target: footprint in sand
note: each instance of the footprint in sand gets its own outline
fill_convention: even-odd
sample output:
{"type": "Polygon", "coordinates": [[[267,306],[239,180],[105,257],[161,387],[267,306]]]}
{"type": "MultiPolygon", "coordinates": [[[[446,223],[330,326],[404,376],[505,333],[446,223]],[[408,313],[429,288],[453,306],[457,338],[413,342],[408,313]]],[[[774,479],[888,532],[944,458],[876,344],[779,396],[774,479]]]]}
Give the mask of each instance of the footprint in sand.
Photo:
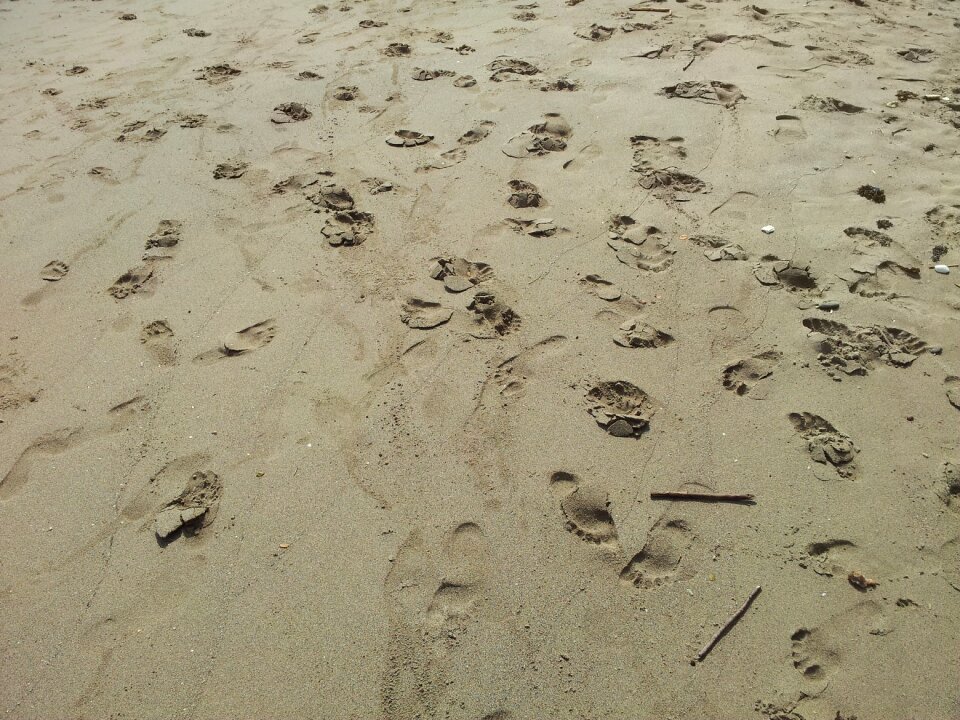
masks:
{"type": "Polygon", "coordinates": [[[475,144],[485,139],[496,125],[494,121],[481,121],[477,126],[469,130],[458,138],[458,144],[463,145],[470,145],[475,144]]]}
{"type": "Polygon", "coordinates": [[[807,135],[800,118],[794,115],[782,114],[776,116],[777,127],[773,132],[775,139],[779,142],[787,144],[799,142],[805,139],[807,135]]]}
{"type": "Polygon", "coordinates": [[[693,99],[702,102],[720,105],[727,108],[732,108],[745,97],[740,89],[735,85],[718,81],[700,82],[690,81],[676,84],[678,85],[663,87],[660,93],[670,98],[693,99]]]}
{"type": "Polygon", "coordinates": [[[276,106],[270,119],[274,124],[281,124],[304,121],[312,117],[312,113],[302,104],[298,102],[288,102],[276,106]]]}
{"type": "Polygon", "coordinates": [[[801,563],[801,567],[812,569],[814,573],[826,577],[832,577],[836,575],[847,575],[854,560],[850,556],[850,550],[857,550],[857,545],[852,541],[840,538],[831,538],[826,540],[809,543],[805,548],[806,558],[801,563]]]}
{"type": "Polygon", "coordinates": [[[960,409],[960,377],[956,376],[947,376],[944,381],[945,393],[950,404],[955,408],[960,409]]]}
{"type": "Polygon", "coordinates": [[[616,301],[620,299],[622,295],[622,291],[619,285],[611,281],[605,279],[597,274],[589,274],[580,279],[580,283],[598,298],[610,302],[616,301]]]}
{"type": "Polygon", "coordinates": [[[219,164],[214,168],[213,175],[214,179],[237,179],[243,176],[249,167],[248,163],[244,162],[228,162],[219,164]]]}
{"type": "Polygon", "coordinates": [[[760,381],[771,376],[780,363],[782,356],[780,352],[770,349],[741,360],[727,366],[722,372],[721,377],[723,386],[739,395],[746,395],[751,393],[760,381]]]}
{"type": "Polygon", "coordinates": [[[754,276],[764,286],[784,288],[789,291],[812,291],[818,289],[817,279],[810,269],[809,265],[800,265],[788,260],[782,260],[776,256],[767,254],[762,257],[754,269],[754,276]]]}
{"type": "Polygon", "coordinates": [[[838,112],[850,114],[857,114],[863,112],[864,108],[843,101],[835,98],[811,95],[805,97],[797,108],[801,109],[822,112],[838,112]]]}
{"type": "Polygon", "coordinates": [[[832,378],[839,381],[841,377],[840,373],[853,376],[865,376],[877,361],[897,367],[907,367],[927,350],[927,344],[909,332],[893,327],[869,326],[847,326],[838,322],[814,317],[805,319],[801,322],[807,329],[824,337],[814,344],[818,352],[817,359],[832,378]]]}
{"type": "Polygon", "coordinates": [[[430,273],[430,277],[443,283],[446,290],[452,293],[459,293],[472,288],[476,285],[489,279],[493,276],[493,270],[489,265],[479,262],[472,262],[462,258],[451,256],[434,258],[436,263],[430,273]]]}
{"type": "Polygon", "coordinates": [[[801,674],[805,681],[815,681],[820,684],[842,668],[844,657],[863,644],[869,636],[882,636],[890,631],[881,607],[876,601],[864,599],[834,616],[818,627],[800,627],[790,635],[793,667],[801,674]]]}
{"type": "Polygon", "coordinates": [[[488,573],[487,565],[489,554],[488,544],[480,527],[471,521],[456,527],[445,541],[440,566],[442,578],[431,600],[426,612],[428,622],[435,626],[447,628],[460,625],[471,617],[473,609],[482,599],[483,585],[488,573]]]}
{"type": "Polygon", "coordinates": [[[674,234],[671,230],[663,230],[655,224],[639,224],[631,216],[621,215],[611,219],[607,244],[614,250],[619,261],[631,267],[648,272],[661,272],[669,268],[673,263],[676,251],[668,240],[668,234],[674,234]]]}
{"type": "Polygon", "coordinates": [[[595,23],[578,29],[573,33],[578,37],[595,42],[600,42],[608,40],[613,36],[616,28],[603,26],[595,23]]]}
{"type": "Polygon", "coordinates": [[[432,329],[449,321],[453,313],[452,309],[443,306],[438,302],[431,301],[416,297],[411,297],[405,301],[400,315],[401,321],[409,327],[415,329],[432,329]]]}
{"type": "Polygon", "coordinates": [[[820,416],[807,412],[789,413],[788,418],[796,431],[806,441],[808,453],[814,462],[828,466],[832,466],[840,477],[850,478],[856,473],[855,458],[859,450],[849,437],[835,428],[830,422],[820,416]]]}
{"type": "Polygon", "coordinates": [[[418,67],[414,67],[411,76],[413,80],[422,82],[432,80],[443,77],[451,77],[456,75],[455,72],[447,70],[430,70],[418,67]]]}
{"type": "Polygon", "coordinates": [[[662,517],[649,532],[643,549],[635,555],[631,559],[621,571],[620,578],[625,583],[647,590],[655,589],[672,582],[692,577],[692,572],[682,572],[680,566],[684,554],[692,543],[692,536],[686,522],[681,519],[666,520],[662,517]]]}
{"type": "Polygon", "coordinates": [[[423,172],[448,168],[458,164],[467,158],[467,147],[481,141],[488,136],[495,123],[488,121],[483,121],[474,128],[468,131],[458,138],[458,147],[449,149],[440,153],[438,157],[427,165],[418,168],[418,172],[423,172]]]}
{"type": "Polygon", "coordinates": [[[956,511],[960,511],[960,464],[948,461],[943,463],[942,470],[943,486],[937,493],[940,498],[947,506],[956,511]]]}
{"type": "Polygon", "coordinates": [[[403,57],[411,55],[412,51],[410,46],[405,43],[395,42],[389,44],[381,51],[384,56],[391,57],[403,57]]]}
{"type": "Polygon", "coordinates": [[[740,244],[730,243],[723,237],[711,235],[694,235],[687,237],[690,243],[706,248],[703,253],[706,258],[712,262],[725,261],[743,261],[750,257],[740,244]]]}
{"type": "Polygon", "coordinates": [[[50,463],[45,458],[62,453],[78,445],[86,436],[83,430],[78,428],[64,428],[42,436],[30,444],[19,456],[11,468],[0,481],[0,501],[7,501],[20,491],[29,481],[32,467],[39,462],[50,463]]]}
{"type": "Polygon", "coordinates": [[[588,412],[595,420],[599,426],[615,437],[639,437],[648,430],[651,419],[656,411],[656,405],[653,399],[644,391],[635,385],[625,380],[599,382],[586,393],[588,412]]]}
{"type": "Polygon", "coordinates": [[[182,537],[195,537],[213,522],[216,516],[223,488],[222,481],[216,473],[208,470],[193,473],[182,493],[158,512],[154,521],[154,532],[159,545],[164,546],[182,537]]]}
{"type": "Polygon", "coordinates": [[[530,76],[540,73],[540,69],[531,63],[520,59],[505,57],[501,57],[491,62],[487,67],[493,73],[490,77],[491,81],[498,82],[509,80],[515,80],[520,78],[513,76],[530,76]]]}
{"type": "Polygon", "coordinates": [[[548,218],[542,218],[534,220],[530,220],[514,218],[506,218],[504,222],[515,232],[539,238],[553,236],[559,229],[552,219],[548,218]]]}
{"type": "Polygon", "coordinates": [[[545,202],[537,187],[532,183],[526,181],[514,179],[508,183],[511,193],[507,200],[508,204],[517,209],[533,207],[541,207],[545,202]]]}
{"type": "Polygon", "coordinates": [[[561,496],[560,507],[567,530],[585,542],[617,550],[619,546],[617,530],[609,508],[610,504],[607,493],[595,486],[582,484],[575,475],[563,471],[559,471],[552,474],[550,479],[551,489],[554,493],[561,496]]]}
{"type": "Polygon", "coordinates": [[[203,67],[196,79],[205,81],[212,85],[224,83],[241,74],[240,70],[225,63],[203,67]]]}
{"type": "Polygon", "coordinates": [[[200,29],[191,27],[183,30],[182,32],[189,37],[206,37],[210,36],[210,32],[200,29]]]}
{"type": "Polygon", "coordinates": [[[486,291],[478,291],[466,308],[474,313],[474,322],[478,329],[469,334],[478,339],[490,339],[504,336],[520,327],[521,320],[514,310],[498,299],[493,293],[486,291]]]}
{"type": "Polygon", "coordinates": [[[501,397],[513,400],[522,397],[525,393],[528,382],[539,374],[542,361],[554,357],[566,344],[566,336],[556,335],[544,339],[501,362],[485,383],[481,392],[481,405],[489,402],[487,392],[492,386],[501,397]]]}
{"type": "Polygon", "coordinates": [[[118,278],[116,282],[107,290],[116,300],[121,300],[136,294],[149,294],[153,289],[154,268],[151,262],[130,269],[118,278]]]}
{"type": "Polygon", "coordinates": [[[41,269],[40,274],[41,279],[50,282],[55,282],[60,280],[69,272],[69,266],[63,261],[55,260],[50,262],[41,269]]]}
{"type": "Polygon", "coordinates": [[[612,338],[617,345],[628,348],[659,348],[674,342],[674,337],[668,333],[657,328],[645,322],[640,318],[633,318],[620,325],[618,331],[612,338]]]}
{"type": "Polygon", "coordinates": [[[270,343],[275,337],[277,330],[274,319],[268,319],[232,333],[222,339],[220,347],[200,354],[194,358],[194,362],[204,364],[230,357],[240,356],[263,347],[270,343]]]}
{"type": "Polygon", "coordinates": [[[630,138],[634,154],[633,172],[638,173],[640,186],[645,189],[669,192],[701,193],[709,190],[705,182],[696,177],[676,169],[676,161],[687,157],[682,137],[671,137],[664,140],[651,136],[638,135],[630,138]]]}
{"type": "Polygon", "coordinates": [[[143,259],[147,260],[172,257],[168,252],[178,246],[181,240],[182,223],[174,220],[160,220],[157,228],[148,238],[145,244],[145,254],[143,259]]]}
{"type": "Polygon", "coordinates": [[[509,139],[502,149],[503,153],[512,158],[523,158],[546,155],[552,152],[558,152],[566,149],[567,143],[573,132],[569,123],[559,113],[545,113],[543,121],[531,126],[523,132],[509,139]]]}
{"type": "Polygon", "coordinates": [[[832,670],[837,655],[836,651],[826,645],[821,633],[805,628],[800,628],[791,635],[791,651],[793,666],[808,680],[819,680],[825,677],[832,670]]]}
{"type": "Polygon", "coordinates": [[[427,144],[433,140],[434,136],[411,130],[401,129],[397,129],[394,134],[386,139],[387,144],[394,147],[413,147],[427,144]]]}
{"type": "Polygon", "coordinates": [[[177,357],[177,352],[173,341],[174,333],[169,324],[164,320],[157,320],[145,325],[142,329],[140,335],[140,341],[160,365],[166,366],[175,365],[177,357]]]}

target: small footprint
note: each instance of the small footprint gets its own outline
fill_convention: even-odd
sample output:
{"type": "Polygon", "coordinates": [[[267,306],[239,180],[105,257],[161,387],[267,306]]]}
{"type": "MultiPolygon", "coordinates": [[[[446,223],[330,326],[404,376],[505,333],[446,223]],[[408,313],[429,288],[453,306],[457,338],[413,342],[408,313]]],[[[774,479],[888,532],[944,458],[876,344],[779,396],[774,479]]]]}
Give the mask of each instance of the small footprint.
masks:
{"type": "Polygon", "coordinates": [[[140,341],[154,357],[160,365],[168,366],[176,364],[177,352],[173,342],[174,333],[169,324],[164,320],[156,320],[144,326],[141,331],[140,341]]]}
{"type": "Polygon", "coordinates": [[[633,318],[621,324],[618,331],[613,338],[614,342],[618,345],[629,348],[659,348],[674,342],[673,336],[645,322],[640,318],[633,318]]]}
{"type": "Polygon", "coordinates": [[[273,319],[267,319],[226,336],[221,342],[220,347],[200,354],[194,358],[194,362],[204,364],[225,358],[239,356],[263,347],[270,343],[274,339],[277,328],[273,319]]]}
{"type": "Polygon", "coordinates": [[[0,481],[0,500],[7,501],[21,490],[29,481],[32,467],[41,458],[45,456],[56,455],[71,449],[81,442],[87,435],[79,428],[64,428],[42,436],[30,444],[19,456],[11,468],[0,481]]]}
{"type": "Polygon", "coordinates": [[[859,450],[849,437],[835,428],[830,422],[819,416],[808,412],[790,413],[788,417],[795,429],[807,443],[808,452],[815,462],[833,467],[840,477],[849,478],[853,476],[856,470],[854,459],[859,450]]]}
{"type": "Polygon", "coordinates": [[[759,381],[771,376],[779,364],[782,356],[778,351],[771,349],[759,353],[729,365],[722,371],[722,378],[723,386],[741,396],[749,394],[759,381]]]}
{"type": "MultiPolygon", "coordinates": [[[[594,486],[581,484],[574,478],[573,487],[561,501],[560,506],[565,522],[566,529],[584,541],[593,544],[615,548],[619,547],[617,530],[609,508],[610,504],[607,493],[594,486]]],[[[558,485],[557,481],[551,485],[558,485]]]]}
{"type": "Polygon", "coordinates": [[[777,141],[783,143],[795,143],[801,141],[808,136],[799,117],[792,115],[782,114],[776,116],[777,126],[773,134],[777,141]]]}
{"type": "Polygon", "coordinates": [[[655,589],[682,577],[690,577],[687,573],[680,574],[680,565],[684,554],[692,542],[691,533],[685,521],[681,519],[674,519],[665,521],[661,518],[648,533],[646,542],[642,550],[633,557],[621,571],[620,578],[624,582],[643,589],[655,589]]]}
{"type": "Polygon", "coordinates": [[[521,320],[514,310],[498,299],[493,293],[486,291],[478,291],[467,308],[474,313],[474,323],[480,328],[470,334],[479,339],[488,339],[503,336],[517,329],[520,325],[521,320]]]}
{"type": "Polygon", "coordinates": [[[950,404],[956,409],[960,410],[960,377],[956,376],[947,376],[944,381],[945,391],[946,396],[950,404]]]}
{"type": "Polygon", "coordinates": [[[118,278],[108,291],[115,299],[121,300],[135,294],[148,293],[152,290],[154,271],[152,264],[144,264],[130,269],[118,278]]]}
{"type": "Polygon", "coordinates": [[[616,437],[639,437],[648,430],[651,419],[656,411],[655,403],[649,395],[637,386],[625,380],[599,382],[587,392],[588,412],[606,432],[616,437]]]}
{"type": "Polygon", "coordinates": [[[50,282],[55,282],[60,280],[69,272],[69,266],[63,261],[55,260],[50,262],[41,269],[40,274],[41,279],[50,282]]]}
{"type": "Polygon", "coordinates": [[[416,297],[406,299],[401,312],[401,321],[409,327],[416,329],[432,329],[449,321],[452,316],[452,309],[443,306],[438,302],[431,301],[416,297]]]}
{"type": "Polygon", "coordinates": [[[446,626],[453,622],[459,623],[469,619],[475,606],[482,598],[483,584],[488,574],[487,564],[489,553],[488,544],[480,527],[476,523],[466,522],[456,527],[445,541],[440,566],[443,575],[427,609],[427,620],[435,625],[446,626]]]}
{"type": "Polygon", "coordinates": [[[216,473],[208,470],[194,472],[182,493],[158,512],[154,521],[154,530],[159,545],[164,546],[181,537],[194,537],[213,522],[216,516],[223,488],[222,481],[216,473]]]}

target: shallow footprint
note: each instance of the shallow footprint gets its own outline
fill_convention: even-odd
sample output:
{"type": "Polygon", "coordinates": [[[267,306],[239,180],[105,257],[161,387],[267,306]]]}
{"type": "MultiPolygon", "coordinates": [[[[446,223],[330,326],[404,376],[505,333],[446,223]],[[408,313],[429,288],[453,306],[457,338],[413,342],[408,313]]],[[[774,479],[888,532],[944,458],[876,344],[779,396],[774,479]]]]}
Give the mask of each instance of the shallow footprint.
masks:
{"type": "Polygon", "coordinates": [[[566,529],[586,542],[604,546],[618,547],[618,536],[615,524],[609,509],[610,504],[607,493],[594,486],[579,485],[575,487],[561,501],[560,505],[565,521],[566,529]]]}
{"type": "Polygon", "coordinates": [[[620,576],[621,580],[638,588],[649,589],[656,589],[679,578],[679,568],[683,555],[691,543],[690,531],[685,521],[681,519],[665,521],[661,518],[649,532],[643,549],[634,556],[621,571],[620,576]]]}
{"type": "Polygon", "coordinates": [[[946,389],[946,396],[951,405],[960,410],[960,377],[954,376],[947,376],[944,382],[946,389]]]}
{"type": "Polygon", "coordinates": [[[132,295],[145,292],[149,290],[151,286],[150,282],[154,275],[154,269],[149,265],[142,265],[130,269],[118,278],[116,282],[107,290],[115,299],[119,300],[124,299],[132,295]]]}
{"type": "Polygon", "coordinates": [[[487,563],[489,555],[488,544],[479,524],[467,522],[455,527],[444,544],[443,575],[427,609],[427,617],[433,624],[442,625],[455,621],[461,622],[469,618],[474,607],[479,600],[483,584],[488,574],[487,563]]]}
{"type": "Polygon", "coordinates": [[[473,311],[475,323],[481,328],[470,335],[479,339],[488,339],[503,336],[518,328],[520,324],[520,318],[513,309],[497,299],[493,292],[479,291],[474,297],[468,306],[469,310],[473,311]]]}
{"type": "Polygon", "coordinates": [[[208,470],[194,473],[184,491],[174,500],[160,510],[154,521],[154,530],[158,542],[162,547],[182,536],[195,536],[214,521],[219,504],[219,499],[222,492],[222,482],[216,473],[208,470]]]}
{"type": "Polygon", "coordinates": [[[791,115],[782,114],[776,116],[777,127],[774,131],[774,136],[780,143],[793,143],[798,142],[806,138],[807,134],[799,117],[791,115]]]}
{"type": "Polygon", "coordinates": [[[754,355],[727,366],[722,373],[722,381],[725,388],[733,391],[738,395],[745,395],[750,393],[759,381],[772,375],[781,360],[782,354],[772,349],[754,355]]]}
{"type": "Polygon", "coordinates": [[[411,296],[404,304],[401,313],[401,321],[409,327],[416,329],[430,329],[446,323],[452,316],[452,309],[444,307],[439,303],[411,296]]]}
{"type": "Polygon", "coordinates": [[[400,129],[395,131],[393,136],[387,137],[386,144],[396,147],[412,147],[426,144],[433,140],[434,136],[410,130],[400,129]]]}
{"type": "Polygon", "coordinates": [[[596,274],[589,274],[580,279],[581,284],[588,288],[588,290],[599,298],[608,302],[612,302],[620,299],[622,295],[620,286],[596,274]]]}
{"type": "Polygon", "coordinates": [[[41,279],[50,282],[55,282],[60,280],[69,272],[69,266],[65,263],[58,260],[50,262],[41,269],[40,274],[41,279]]]}
{"type": "Polygon", "coordinates": [[[221,342],[221,346],[213,350],[202,353],[194,358],[194,362],[206,363],[229,357],[235,357],[263,347],[268,344],[274,339],[276,332],[276,326],[273,319],[268,319],[227,335],[221,342]]]}
{"type": "Polygon", "coordinates": [[[163,320],[156,320],[144,326],[141,331],[140,341],[154,357],[160,365],[168,366],[176,363],[177,352],[172,342],[174,333],[169,324],[163,320]]]}

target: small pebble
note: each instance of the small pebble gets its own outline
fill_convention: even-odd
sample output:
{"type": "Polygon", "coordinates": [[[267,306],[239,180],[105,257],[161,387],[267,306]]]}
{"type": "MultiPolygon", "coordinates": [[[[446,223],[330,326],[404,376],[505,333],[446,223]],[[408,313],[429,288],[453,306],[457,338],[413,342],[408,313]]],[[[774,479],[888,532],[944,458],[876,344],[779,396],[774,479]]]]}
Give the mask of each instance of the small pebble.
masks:
{"type": "Polygon", "coordinates": [[[761,228],[761,231],[765,234],[773,234],[775,230],[774,226],[770,225],[766,225],[761,228]]]}
{"type": "Polygon", "coordinates": [[[950,267],[944,264],[938,264],[934,266],[934,269],[937,273],[946,275],[950,273],[950,267]]]}
{"type": "Polygon", "coordinates": [[[818,305],[818,309],[828,311],[837,310],[840,306],[839,302],[835,301],[828,301],[822,303],[818,305]]]}
{"type": "Polygon", "coordinates": [[[908,422],[913,422],[914,420],[914,416],[910,415],[909,415],[905,417],[908,422]]]}
{"type": "Polygon", "coordinates": [[[944,349],[940,346],[932,346],[928,348],[928,350],[932,355],[938,355],[942,354],[943,350],[944,349]]]}

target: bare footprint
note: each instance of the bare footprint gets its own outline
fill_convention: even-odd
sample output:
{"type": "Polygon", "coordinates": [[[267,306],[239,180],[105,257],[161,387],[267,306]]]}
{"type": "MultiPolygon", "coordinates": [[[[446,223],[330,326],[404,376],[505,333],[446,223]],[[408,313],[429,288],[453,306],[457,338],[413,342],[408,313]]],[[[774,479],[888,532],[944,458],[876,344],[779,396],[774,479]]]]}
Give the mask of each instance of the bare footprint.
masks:
{"type": "Polygon", "coordinates": [[[493,277],[493,269],[485,263],[479,262],[472,262],[462,258],[451,256],[434,258],[436,263],[430,274],[431,278],[443,282],[445,290],[452,293],[459,293],[471,289],[478,284],[493,277]]]}
{"type": "Polygon", "coordinates": [[[220,347],[200,354],[195,357],[193,361],[203,364],[230,357],[240,356],[257,349],[264,347],[274,339],[277,328],[273,319],[268,319],[227,335],[221,342],[220,347]]]}
{"type": "Polygon", "coordinates": [[[807,135],[800,118],[793,115],[782,114],[776,116],[777,126],[773,134],[777,141],[783,143],[794,143],[802,141],[807,135]]]}
{"type": "Polygon", "coordinates": [[[182,493],[158,512],[154,521],[154,531],[159,545],[164,546],[181,537],[195,537],[215,520],[223,488],[222,482],[216,473],[208,470],[195,472],[191,477],[182,493]]]}
{"type": "Polygon", "coordinates": [[[596,274],[589,274],[580,279],[580,283],[589,290],[592,294],[605,301],[612,302],[620,299],[622,295],[622,291],[620,286],[596,274]]]}
{"type": "Polygon", "coordinates": [[[177,352],[173,342],[174,333],[169,324],[164,320],[156,320],[144,326],[141,331],[140,341],[160,365],[168,366],[176,364],[177,352]]]}
{"type": "Polygon", "coordinates": [[[467,522],[455,527],[444,543],[440,566],[442,578],[431,600],[426,613],[428,621],[436,626],[448,626],[452,623],[461,624],[470,618],[476,605],[482,600],[483,585],[488,575],[489,546],[481,529],[476,523],[467,522]]]}
{"type": "Polygon", "coordinates": [[[401,321],[409,327],[416,329],[432,329],[449,321],[452,316],[452,309],[444,307],[438,302],[431,301],[416,297],[412,297],[407,299],[402,308],[401,315],[401,321]]]}
{"type": "Polygon", "coordinates": [[[650,420],[656,411],[655,403],[646,392],[628,381],[602,381],[589,390],[586,396],[589,414],[593,417],[599,426],[615,437],[639,437],[649,429],[650,420]]]}
{"type": "Polygon", "coordinates": [[[673,336],[645,322],[640,318],[633,318],[621,324],[618,331],[613,337],[614,342],[618,345],[629,348],[659,348],[674,342],[673,336]]]}
{"type": "Polygon", "coordinates": [[[960,409],[960,377],[954,376],[947,376],[944,381],[945,391],[946,396],[950,404],[955,408],[960,409]]]}
{"type": "Polygon", "coordinates": [[[478,329],[470,334],[479,339],[488,339],[503,336],[517,329],[520,325],[521,319],[514,310],[498,299],[493,293],[486,291],[478,291],[467,307],[474,313],[474,321],[478,329]]]}
{"type": "Polygon", "coordinates": [[[56,455],[74,447],[82,441],[86,435],[81,428],[64,428],[39,437],[25,449],[21,453],[11,468],[0,481],[0,500],[6,501],[15,495],[26,485],[30,478],[32,468],[37,461],[46,456],[56,455]]]}
{"type": "Polygon", "coordinates": [[[69,266],[64,262],[57,260],[50,262],[41,269],[40,274],[41,279],[50,282],[55,282],[60,280],[69,272],[69,266]]]}
{"type": "Polygon", "coordinates": [[[771,349],[759,353],[729,365],[722,371],[722,378],[723,386],[741,396],[750,393],[759,381],[771,376],[779,364],[782,356],[778,351],[771,349]]]}
{"type": "Polygon", "coordinates": [[[840,477],[848,478],[853,476],[856,470],[854,459],[859,450],[848,436],[836,429],[830,422],[819,416],[811,413],[803,412],[799,413],[790,413],[788,417],[795,429],[807,443],[808,452],[814,461],[823,465],[832,466],[840,477]]]}
{"type": "Polygon", "coordinates": [[[681,519],[664,520],[662,517],[649,532],[643,549],[632,557],[620,573],[621,580],[635,587],[649,590],[658,588],[679,579],[690,577],[693,573],[681,573],[680,566],[684,554],[692,543],[691,533],[685,521],[681,519]]]}
{"type": "Polygon", "coordinates": [[[812,317],[803,319],[802,324],[809,330],[822,336],[815,346],[818,351],[817,359],[830,376],[839,381],[842,373],[851,376],[866,376],[877,361],[897,367],[908,367],[927,350],[927,344],[911,333],[895,327],[869,326],[849,326],[824,318],[812,317]]]}
{"type": "Polygon", "coordinates": [[[116,300],[121,300],[133,295],[152,291],[154,275],[154,269],[152,264],[145,264],[132,268],[118,278],[116,282],[107,290],[116,300]]]}
{"type": "Polygon", "coordinates": [[[610,504],[607,493],[594,486],[578,484],[561,500],[560,507],[565,520],[565,527],[570,532],[586,542],[611,548],[619,548],[617,529],[609,508],[610,504]]]}

